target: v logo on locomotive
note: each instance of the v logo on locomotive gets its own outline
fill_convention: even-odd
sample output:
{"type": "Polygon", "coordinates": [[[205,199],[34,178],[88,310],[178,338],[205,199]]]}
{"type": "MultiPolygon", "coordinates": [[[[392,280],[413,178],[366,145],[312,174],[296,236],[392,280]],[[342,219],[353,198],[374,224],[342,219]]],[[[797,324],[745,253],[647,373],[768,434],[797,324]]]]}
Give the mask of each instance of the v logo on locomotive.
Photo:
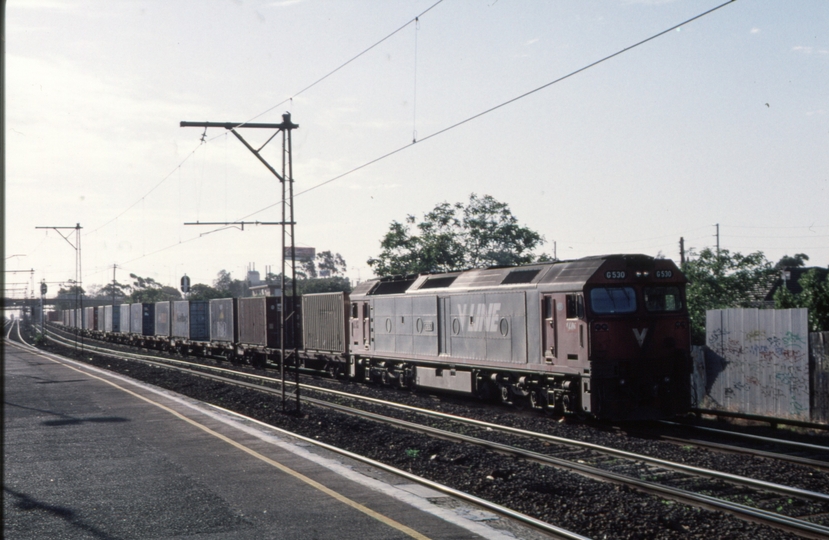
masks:
{"type": "Polygon", "coordinates": [[[648,329],[646,328],[642,329],[641,331],[637,329],[634,328],[633,331],[634,334],[640,347],[640,349],[643,345],[648,329]]]}

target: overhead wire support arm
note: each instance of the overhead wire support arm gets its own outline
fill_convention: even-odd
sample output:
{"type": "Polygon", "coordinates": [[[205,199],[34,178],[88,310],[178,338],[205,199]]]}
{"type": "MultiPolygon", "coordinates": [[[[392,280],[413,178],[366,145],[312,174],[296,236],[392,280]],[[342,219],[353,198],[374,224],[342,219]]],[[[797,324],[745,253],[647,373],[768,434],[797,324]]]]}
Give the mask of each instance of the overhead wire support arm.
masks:
{"type": "Polygon", "coordinates": [[[249,151],[256,156],[281,183],[282,220],[278,222],[207,222],[185,223],[185,225],[208,225],[244,228],[244,224],[267,225],[282,225],[282,277],[280,301],[281,308],[280,351],[280,373],[282,381],[282,410],[287,413],[286,404],[285,364],[288,357],[288,351],[286,346],[287,328],[290,323],[291,355],[295,366],[295,386],[296,398],[295,413],[300,414],[300,393],[299,376],[300,362],[297,343],[298,330],[296,312],[296,273],[294,219],[291,132],[300,126],[291,122],[291,113],[282,114],[283,122],[278,124],[267,123],[229,122],[196,122],[180,121],[180,127],[223,128],[232,132],[249,151]],[[260,153],[281,131],[282,135],[282,170],[281,174],[264,159],[260,153]],[[275,129],[275,133],[258,149],[250,145],[237,131],[242,128],[275,129]],[[290,257],[290,275],[292,291],[290,308],[287,304],[287,298],[285,293],[286,267],[288,257],[290,257]]]}
{"type": "Polygon", "coordinates": [[[195,222],[185,222],[184,225],[195,225],[218,226],[224,226],[241,225],[243,228],[245,224],[246,225],[295,225],[295,222],[285,222],[281,221],[277,222],[271,222],[253,221],[247,222],[243,221],[225,222],[202,222],[199,221],[195,222]]]}
{"type": "Polygon", "coordinates": [[[280,182],[284,182],[284,177],[277,172],[261,155],[260,152],[280,131],[289,131],[300,127],[296,124],[292,124],[289,113],[283,115],[283,122],[278,124],[274,123],[217,122],[203,122],[181,121],[179,127],[186,127],[223,128],[232,132],[248,150],[256,156],[268,169],[273,174],[278,178],[280,182]],[[240,128],[267,129],[273,129],[278,130],[258,150],[252,147],[236,130],[240,128]]]}

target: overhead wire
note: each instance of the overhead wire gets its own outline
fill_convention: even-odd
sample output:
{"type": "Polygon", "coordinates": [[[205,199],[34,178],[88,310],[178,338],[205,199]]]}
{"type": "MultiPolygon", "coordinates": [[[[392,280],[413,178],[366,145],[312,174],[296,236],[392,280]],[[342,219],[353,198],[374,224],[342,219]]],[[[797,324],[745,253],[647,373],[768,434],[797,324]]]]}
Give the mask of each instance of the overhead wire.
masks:
{"type": "MultiPolygon", "coordinates": [[[[408,149],[417,144],[436,137],[475,120],[574,76],[629,51],[647,43],[672,31],[710,14],[737,0],[728,0],[728,1],[686,20],[658,33],[615,52],[567,74],[485,110],[430,134],[421,139],[400,147],[327,180],[295,193],[293,197],[297,197],[338,180],[376,163],[408,149]]],[[[240,218],[242,220],[262,212],[282,203],[281,200],[240,218]]]]}
{"type": "MultiPolygon", "coordinates": [[[[414,138],[412,143],[402,146],[329,179],[295,193],[294,197],[300,196],[336,181],[410,148],[416,144],[434,138],[543,90],[656,39],[670,32],[710,14],[737,0],[729,0],[723,3],[626,47],[562,76],[437,131],[432,133],[421,139],[414,138]]],[[[304,88],[297,93],[233,128],[239,128],[273,110],[328,78],[349,64],[413,23],[417,23],[419,18],[444,1],[439,0],[423,12],[377,42],[304,88]]],[[[209,233],[204,233],[196,237],[191,238],[127,261],[132,262],[140,259],[197,239],[209,233]]],[[[282,199],[235,220],[241,221],[281,204],[282,199]]],[[[146,195],[154,190],[170,176],[169,174],[146,195]]],[[[218,135],[207,142],[222,136],[218,135]]],[[[196,151],[198,146],[185,160],[196,151]]],[[[128,209],[117,216],[123,215],[128,209]]],[[[105,224],[111,223],[114,219],[105,224]]]]}
{"type": "MultiPolygon", "coordinates": [[[[234,127],[233,129],[239,128],[268,113],[288,102],[327,79],[412,24],[417,22],[421,17],[444,1],[439,0],[398,28],[316,80],[282,101],[234,127]]],[[[115,221],[136,206],[165,182],[194,154],[198,151],[202,144],[209,143],[223,135],[219,135],[206,140],[206,127],[201,137],[199,144],[168,174],[164,177],[152,188],[141,197],[116,216],[95,229],[90,230],[87,234],[92,234],[115,221]]]]}
{"type": "MultiPolygon", "coordinates": [[[[336,73],[345,67],[372,50],[404,29],[413,23],[418,23],[420,18],[444,1],[439,0],[433,4],[412,19],[411,19],[395,30],[370,46],[351,58],[310,84],[294,94],[266,110],[232,128],[234,130],[243,126],[270,112],[305,92],[336,73]]],[[[211,141],[218,137],[218,135],[208,140],[211,141]]]]}

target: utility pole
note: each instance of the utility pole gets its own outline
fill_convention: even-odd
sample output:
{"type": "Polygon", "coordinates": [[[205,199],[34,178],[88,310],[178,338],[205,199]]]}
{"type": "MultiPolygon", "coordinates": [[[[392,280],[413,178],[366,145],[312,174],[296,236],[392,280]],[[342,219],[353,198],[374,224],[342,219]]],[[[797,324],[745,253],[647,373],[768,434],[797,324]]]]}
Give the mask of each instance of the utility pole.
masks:
{"type": "Polygon", "coordinates": [[[716,253],[718,258],[719,258],[720,252],[720,236],[719,223],[715,224],[716,230],[716,253]]]}
{"type": "Polygon", "coordinates": [[[44,296],[47,292],[47,286],[44,279],[41,283],[40,290],[41,296],[40,296],[41,334],[45,340],[46,334],[44,319],[44,296]]]}
{"type": "MultiPolygon", "coordinates": [[[[295,244],[291,133],[300,126],[292,123],[290,113],[282,114],[283,122],[278,124],[233,122],[180,122],[180,127],[198,127],[209,128],[217,127],[229,130],[281,182],[282,222],[268,223],[253,222],[257,224],[278,224],[282,226],[282,246],[281,311],[282,315],[280,352],[282,387],[282,408],[286,410],[285,364],[286,360],[286,327],[290,324],[295,372],[296,413],[300,415],[299,359],[297,341],[296,290],[296,248],[295,244]],[[282,163],[281,174],[263,158],[260,152],[280,131],[282,135],[282,163]],[[276,129],[275,133],[258,149],[253,148],[237,131],[242,128],[263,129],[276,129]],[[286,263],[290,259],[292,292],[290,311],[287,305],[285,291],[286,263]]],[[[222,225],[239,225],[243,228],[246,222],[235,222],[222,225]]]]}
{"type": "Polygon", "coordinates": [[[680,247],[680,261],[681,263],[680,268],[684,268],[685,264],[685,254],[684,241],[684,237],[680,237],[679,245],[680,247]]]}
{"type": "MultiPolygon", "coordinates": [[[[81,349],[83,353],[84,347],[83,334],[84,320],[83,305],[82,272],[81,241],[81,230],[82,228],[78,222],[75,227],[65,226],[37,226],[36,229],[50,229],[54,230],[75,249],[76,258],[75,267],[76,277],[75,281],[76,291],[76,306],[81,319],[79,327],[81,331],[80,335],[81,349]],[[68,238],[71,233],[65,235],[60,231],[68,229],[75,231],[75,243],[73,244],[68,238]]],[[[76,342],[76,350],[77,348],[77,340],[76,342]]],[[[76,320],[76,327],[78,325],[76,320]]]]}

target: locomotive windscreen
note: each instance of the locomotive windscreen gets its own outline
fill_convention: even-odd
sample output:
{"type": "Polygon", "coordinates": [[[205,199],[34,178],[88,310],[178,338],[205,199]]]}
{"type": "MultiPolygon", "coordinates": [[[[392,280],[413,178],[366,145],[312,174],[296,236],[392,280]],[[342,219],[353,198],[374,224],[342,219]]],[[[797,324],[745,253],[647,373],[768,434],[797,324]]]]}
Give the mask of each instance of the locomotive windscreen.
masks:
{"type": "Polygon", "coordinates": [[[601,287],[590,290],[590,300],[592,311],[599,314],[628,313],[636,312],[636,295],[635,290],[631,287],[601,287]]]}

